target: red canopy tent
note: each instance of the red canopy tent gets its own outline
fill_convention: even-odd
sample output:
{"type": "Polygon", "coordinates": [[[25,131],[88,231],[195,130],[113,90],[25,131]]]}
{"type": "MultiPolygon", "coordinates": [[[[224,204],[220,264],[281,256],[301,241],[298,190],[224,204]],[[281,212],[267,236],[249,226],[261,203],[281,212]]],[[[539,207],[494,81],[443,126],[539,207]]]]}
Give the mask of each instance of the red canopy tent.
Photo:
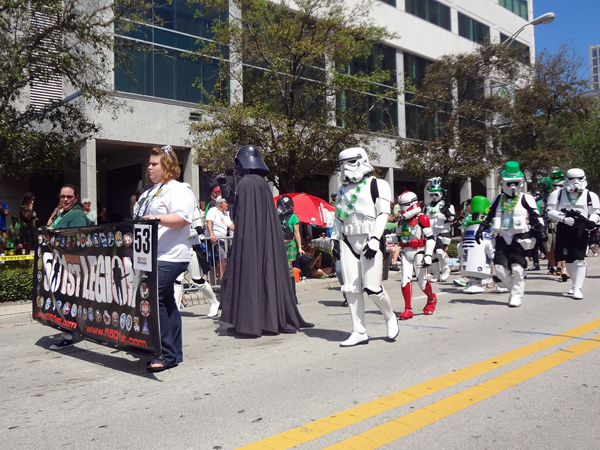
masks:
{"type": "Polygon", "coordinates": [[[286,195],[292,198],[294,203],[294,213],[298,216],[298,220],[303,223],[312,224],[323,227],[327,226],[326,225],[324,214],[324,210],[332,212],[335,212],[335,207],[329,204],[324,200],[314,196],[304,193],[290,193],[286,194],[282,194],[274,197],[275,204],[277,204],[277,200],[283,195],[286,195]]]}

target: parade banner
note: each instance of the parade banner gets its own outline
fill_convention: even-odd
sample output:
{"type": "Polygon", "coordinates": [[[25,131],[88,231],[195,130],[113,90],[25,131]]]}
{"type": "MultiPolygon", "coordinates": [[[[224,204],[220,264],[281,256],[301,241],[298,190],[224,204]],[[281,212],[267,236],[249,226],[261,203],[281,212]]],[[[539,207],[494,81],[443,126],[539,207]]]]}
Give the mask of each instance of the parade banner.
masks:
{"type": "Polygon", "coordinates": [[[123,347],[145,353],[161,354],[157,278],[157,221],[145,221],[144,224],[125,222],[60,230],[47,230],[40,233],[34,261],[33,300],[33,317],[42,324],[68,330],[88,339],[118,347],[123,347]]]}

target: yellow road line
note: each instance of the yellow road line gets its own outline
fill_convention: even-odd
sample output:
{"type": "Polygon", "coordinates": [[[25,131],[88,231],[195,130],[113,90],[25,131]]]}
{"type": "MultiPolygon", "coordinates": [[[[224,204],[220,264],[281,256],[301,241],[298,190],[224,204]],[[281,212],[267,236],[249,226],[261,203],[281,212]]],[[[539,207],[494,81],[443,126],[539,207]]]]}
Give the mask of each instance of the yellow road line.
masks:
{"type": "Polygon", "coordinates": [[[373,450],[381,447],[435,422],[499,393],[574,358],[592,350],[600,347],[600,340],[586,340],[522,366],[509,372],[441,400],[376,427],[326,448],[326,450],[373,450]]]}
{"type": "Polygon", "coordinates": [[[285,450],[309,441],[390,410],[451,386],[455,385],[538,352],[562,343],[572,338],[581,336],[600,327],[600,318],[590,322],[574,328],[556,336],[552,336],[535,343],[513,350],[453,372],[371,401],[335,414],[241,447],[237,450],[285,450]]]}

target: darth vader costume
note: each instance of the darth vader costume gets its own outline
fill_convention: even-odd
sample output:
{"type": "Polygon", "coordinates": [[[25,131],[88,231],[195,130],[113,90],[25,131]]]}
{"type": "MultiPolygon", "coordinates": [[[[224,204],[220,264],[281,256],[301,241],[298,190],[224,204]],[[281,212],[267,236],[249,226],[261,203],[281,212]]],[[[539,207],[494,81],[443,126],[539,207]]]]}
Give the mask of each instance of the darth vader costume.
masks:
{"type": "Polygon", "coordinates": [[[271,191],[264,178],[269,172],[261,157],[260,150],[254,146],[244,146],[238,152],[235,159],[234,173],[241,179],[237,187],[236,198],[235,232],[233,242],[221,288],[221,321],[234,325],[227,331],[257,337],[267,334],[294,333],[300,328],[315,326],[302,318],[296,304],[296,297],[290,276],[283,238],[271,191]]]}

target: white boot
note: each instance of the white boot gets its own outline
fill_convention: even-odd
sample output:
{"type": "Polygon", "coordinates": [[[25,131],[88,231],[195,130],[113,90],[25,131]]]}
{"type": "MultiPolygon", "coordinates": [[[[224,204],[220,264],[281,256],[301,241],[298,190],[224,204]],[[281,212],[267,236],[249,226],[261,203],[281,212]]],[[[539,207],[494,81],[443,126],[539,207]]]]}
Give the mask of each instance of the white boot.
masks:
{"type": "Polygon", "coordinates": [[[448,262],[449,257],[445,251],[439,248],[436,252],[439,261],[440,275],[440,281],[443,282],[447,281],[451,272],[448,262]]]}
{"type": "Polygon", "coordinates": [[[435,261],[428,267],[428,271],[431,276],[430,281],[432,282],[436,282],[440,281],[440,271],[439,262],[435,261]]]}
{"type": "Polygon", "coordinates": [[[381,312],[386,320],[387,332],[388,338],[391,340],[395,340],[399,333],[399,328],[397,320],[392,308],[391,303],[389,296],[383,287],[381,286],[382,292],[378,294],[369,295],[369,296],[381,312]]]}
{"type": "Polygon", "coordinates": [[[181,308],[181,304],[183,297],[183,289],[182,282],[184,278],[185,274],[185,272],[184,272],[175,280],[174,285],[174,296],[178,310],[182,309],[181,308]]]}
{"type": "Polygon", "coordinates": [[[473,294],[485,292],[485,288],[482,285],[482,280],[478,278],[470,278],[468,283],[466,287],[463,291],[464,293],[473,294]]]}
{"type": "Polygon", "coordinates": [[[584,260],[576,260],[571,264],[567,264],[568,270],[571,276],[572,284],[572,299],[579,300],[583,299],[582,289],[586,275],[587,270],[587,266],[584,260]]]}
{"type": "Polygon", "coordinates": [[[525,273],[523,266],[519,264],[512,264],[512,284],[510,292],[509,305],[511,307],[517,307],[521,306],[522,302],[522,298],[524,293],[525,285],[524,277],[525,273]]]}
{"type": "Polygon", "coordinates": [[[368,344],[368,336],[366,332],[364,333],[359,333],[355,331],[353,331],[348,339],[340,343],[341,348],[342,347],[349,347],[353,346],[358,345],[368,344]]]}
{"type": "Polygon", "coordinates": [[[210,304],[209,311],[206,318],[212,318],[217,316],[219,312],[220,303],[217,299],[211,287],[208,282],[205,281],[201,283],[198,283],[200,292],[206,297],[210,304]]]}

